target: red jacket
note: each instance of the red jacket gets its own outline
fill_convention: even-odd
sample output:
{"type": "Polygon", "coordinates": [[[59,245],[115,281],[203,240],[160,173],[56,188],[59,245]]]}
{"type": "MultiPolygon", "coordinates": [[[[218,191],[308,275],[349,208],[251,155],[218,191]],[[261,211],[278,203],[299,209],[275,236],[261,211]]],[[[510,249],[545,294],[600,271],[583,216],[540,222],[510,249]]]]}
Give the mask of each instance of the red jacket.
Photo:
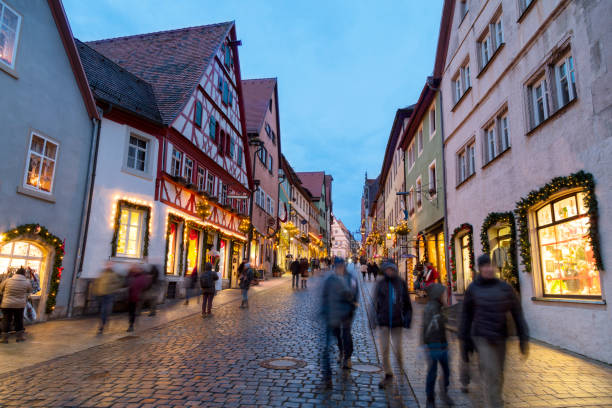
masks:
{"type": "Polygon", "coordinates": [[[425,285],[426,287],[432,284],[437,282],[439,279],[439,274],[437,270],[432,266],[430,269],[425,271],[425,276],[427,277],[425,281],[425,285]],[[430,274],[429,272],[430,270],[431,272],[430,274]],[[429,273],[429,276],[427,276],[428,274],[429,273]]]}
{"type": "Polygon", "coordinates": [[[140,299],[142,294],[150,285],[150,277],[145,274],[141,273],[140,274],[128,276],[128,301],[133,302],[138,302],[140,299]]]}

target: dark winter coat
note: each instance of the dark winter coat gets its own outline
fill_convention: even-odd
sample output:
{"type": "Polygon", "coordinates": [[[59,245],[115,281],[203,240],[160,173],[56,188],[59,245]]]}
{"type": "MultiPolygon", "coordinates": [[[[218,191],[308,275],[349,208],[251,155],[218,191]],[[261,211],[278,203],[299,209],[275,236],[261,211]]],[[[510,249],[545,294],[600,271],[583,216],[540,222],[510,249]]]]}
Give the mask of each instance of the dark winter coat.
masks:
{"type": "Polygon", "coordinates": [[[446,330],[446,317],[441,302],[441,296],[444,296],[445,288],[442,284],[433,284],[426,288],[427,294],[429,299],[424,309],[422,327],[421,340],[423,344],[443,344],[447,343],[446,330]]]}
{"type": "Polygon", "coordinates": [[[215,282],[219,279],[217,272],[210,270],[203,272],[200,277],[200,285],[202,289],[202,294],[216,294],[216,286],[215,282]],[[213,283],[211,287],[204,287],[203,284],[211,281],[213,283]]]}
{"type": "Polygon", "coordinates": [[[506,313],[511,313],[517,328],[517,335],[522,342],[528,339],[528,330],[517,295],[509,284],[496,278],[492,279],[483,279],[480,275],[470,284],[465,293],[459,335],[462,340],[468,342],[473,335],[493,340],[504,339],[508,337],[506,313]]]}
{"type": "Polygon", "coordinates": [[[301,269],[300,264],[301,263],[297,260],[295,260],[290,264],[290,268],[292,275],[296,275],[300,274],[301,269]]]}
{"type": "Polygon", "coordinates": [[[250,268],[245,268],[245,270],[241,276],[240,279],[239,285],[240,289],[244,289],[248,290],[250,288],[252,281],[254,278],[254,273],[253,269],[249,267],[250,268]]]}
{"type": "Polygon", "coordinates": [[[395,277],[391,278],[385,275],[384,278],[377,283],[374,294],[375,298],[374,303],[376,317],[376,321],[379,326],[392,327],[402,327],[409,328],[411,323],[412,315],[412,309],[407,287],[406,282],[399,277],[395,277]]]}
{"type": "Polygon", "coordinates": [[[321,314],[328,327],[336,327],[345,326],[351,324],[357,306],[359,289],[355,277],[347,271],[342,277],[334,273],[330,273],[324,283],[322,298],[322,305],[321,314]]]}
{"type": "Polygon", "coordinates": [[[139,273],[135,274],[128,274],[128,302],[136,303],[140,301],[143,293],[151,285],[151,281],[150,277],[143,273],[139,273]]]}

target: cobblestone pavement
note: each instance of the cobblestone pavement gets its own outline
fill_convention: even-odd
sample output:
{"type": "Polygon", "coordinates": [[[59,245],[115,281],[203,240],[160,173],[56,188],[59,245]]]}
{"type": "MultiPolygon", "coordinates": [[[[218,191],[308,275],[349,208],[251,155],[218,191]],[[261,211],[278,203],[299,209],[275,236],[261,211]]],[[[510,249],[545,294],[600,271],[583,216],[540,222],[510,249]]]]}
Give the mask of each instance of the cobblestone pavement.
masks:
{"type": "MultiPolygon", "coordinates": [[[[379,374],[370,374],[356,371],[344,372],[335,368],[333,391],[323,392],[320,386],[320,338],[322,330],[317,319],[319,278],[312,278],[308,290],[292,291],[289,283],[268,290],[252,297],[248,311],[238,309],[236,302],[217,308],[213,317],[203,320],[198,316],[187,317],[156,328],[140,331],[111,342],[8,373],[0,375],[0,407],[108,407],[180,407],[191,406],[214,407],[268,407],[272,406],[295,407],[333,406],[360,407],[415,406],[416,402],[396,386],[385,392],[378,389],[379,374]],[[278,357],[291,357],[306,362],[303,368],[279,370],[260,367],[259,362],[278,357]]],[[[360,306],[354,326],[355,350],[354,361],[380,365],[364,308],[360,306]]]]}
{"type": "MultiPolygon", "coordinates": [[[[520,354],[517,341],[511,340],[508,345],[508,353],[506,363],[504,391],[504,398],[507,407],[612,407],[612,367],[582,358],[538,342],[531,342],[529,356],[525,361],[520,354]]],[[[413,321],[412,328],[404,332],[403,347],[404,365],[409,382],[420,404],[424,406],[426,401],[425,388],[426,367],[424,360],[420,359],[417,351],[419,343],[419,333],[424,305],[413,302],[413,321]]],[[[459,356],[458,342],[455,335],[450,333],[451,384],[449,393],[458,407],[482,407],[482,400],[479,385],[477,362],[473,360],[470,371],[473,377],[467,394],[462,394],[459,390],[458,362],[459,356]]],[[[364,287],[369,293],[373,290],[374,282],[366,282],[364,287]]]]}

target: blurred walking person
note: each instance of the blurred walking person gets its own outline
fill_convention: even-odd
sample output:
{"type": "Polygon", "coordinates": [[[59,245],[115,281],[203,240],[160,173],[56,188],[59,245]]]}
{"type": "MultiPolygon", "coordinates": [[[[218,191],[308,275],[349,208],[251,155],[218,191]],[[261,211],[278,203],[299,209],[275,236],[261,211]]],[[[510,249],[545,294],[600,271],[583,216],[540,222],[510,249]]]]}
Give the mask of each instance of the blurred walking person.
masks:
{"type": "MultiPolygon", "coordinates": [[[[307,287],[307,282],[309,275],[309,269],[307,268],[301,272],[301,287],[302,289],[306,289],[307,287]]],[[[313,274],[314,276],[314,271],[313,274]]]]}
{"type": "Polygon", "coordinates": [[[150,286],[146,292],[145,297],[149,307],[149,316],[151,317],[156,315],[157,307],[161,292],[164,286],[164,279],[160,272],[160,268],[155,264],[151,264],[147,272],[149,276],[151,282],[150,286]]]}
{"type": "Polygon", "coordinates": [[[193,269],[191,274],[186,278],[185,282],[186,294],[186,298],[184,304],[188,305],[191,297],[197,292],[197,288],[198,276],[197,266],[193,268],[193,269]]]}
{"type": "Polygon", "coordinates": [[[292,288],[299,288],[299,282],[301,269],[300,264],[300,260],[296,259],[292,261],[290,265],[290,269],[292,274],[292,288]]]}
{"type": "Polygon", "coordinates": [[[504,365],[506,352],[506,342],[508,335],[506,314],[511,314],[515,323],[520,346],[520,351],[524,356],[528,356],[528,328],[523,315],[519,299],[511,286],[495,276],[495,272],[488,254],[484,254],[479,257],[477,262],[479,273],[477,277],[468,287],[465,293],[459,333],[459,337],[462,342],[463,353],[467,354],[472,342],[479,357],[479,367],[484,397],[485,407],[503,407],[504,403],[502,398],[503,386],[504,365]]]}
{"type": "Polygon", "coordinates": [[[379,326],[379,337],[382,349],[384,376],[378,387],[384,388],[390,381],[393,376],[393,373],[389,357],[392,341],[397,350],[399,363],[403,368],[402,343],[402,328],[410,328],[412,317],[412,308],[406,283],[399,275],[399,271],[397,265],[391,261],[385,261],[382,265],[383,278],[377,282],[374,293],[374,306],[377,326],[379,326]]]}
{"type": "Polygon", "coordinates": [[[366,272],[369,276],[370,275],[368,272],[368,268],[366,264],[362,263],[360,265],[360,269],[364,283],[366,279],[366,272]]]}
{"type": "Polygon", "coordinates": [[[325,329],[325,335],[323,343],[322,360],[323,381],[326,388],[331,388],[332,384],[331,377],[330,348],[332,337],[336,337],[339,351],[339,360],[345,370],[351,368],[351,358],[353,351],[353,344],[351,330],[354,314],[358,304],[358,287],[357,280],[346,269],[344,261],[337,256],[334,261],[334,272],[327,277],[323,285],[321,315],[325,329]]]}
{"type": "Polygon", "coordinates": [[[239,284],[242,294],[242,302],[239,308],[248,308],[248,292],[254,277],[254,272],[251,267],[249,262],[245,263],[245,264],[241,274],[239,277],[240,282],[239,284]]]}
{"type": "Polygon", "coordinates": [[[144,291],[150,287],[151,282],[150,277],[146,275],[140,266],[134,266],[129,269],[127,280],[128,292],[128,304],[129,326],[127,330],[129,332],[134,331],[134,326],[136,318],[142,299],[144,291]]]}
{"type": "Polygon", "coordinates": [[[202,317],[204,318],[212,315],[211,314],[213,299],[216,293],[216,282],[219,278],[216,272],[212,270],[212,264],[207,262],[204,267],[204,272],[200,276],[200,286],[202,290],[202,317]]]}
{"type": "Polygon", "coordinates": [[[437,375],[438,363],[443,371],[443,382],[439,387],[441,392],[440,399],[448,406],[454,405],[454,401],[448,396],[448,388],[450,381],[450,374],[448,350],[448,344],[446,334],[446,317],[444,313],[443,307],[447,305],[445,294],[447,288],[439,283],[435,283],[425,288],[429,299],[424,309],[421,336],[421,342],[425,347],[425,352],[427,356],[428,365],[428,369],[426,381],[427,408],[435,408],[435,386],[437,375]]]}
{"type": "Polygon", "coordinates": [[[123,281],[119,275],[114,271],[112,261],[107,261],[99,277],[94,281],[92,290],[93,295],[97,297],[100,305],[100,324],[98,330],[98,334],[102,334],[109,316],[112,312],[115,297],[117,293],[123,286],[123,281]]]}
{"type": "Polygon", "coordinates": [[[25,277],[26,271],[22,266],[15,273],[12,277],[4,280],[0,284],[0,296],[2,300],[0,307],[2,311],[3,318],[2,323],[2,334],[0,338],[0,343],[8,343],[8,339],[11,325],[12,324],[16,333],[16,342],[25,341],[23,320],[27,299],[33,288],[31,282],[25,277]]]}

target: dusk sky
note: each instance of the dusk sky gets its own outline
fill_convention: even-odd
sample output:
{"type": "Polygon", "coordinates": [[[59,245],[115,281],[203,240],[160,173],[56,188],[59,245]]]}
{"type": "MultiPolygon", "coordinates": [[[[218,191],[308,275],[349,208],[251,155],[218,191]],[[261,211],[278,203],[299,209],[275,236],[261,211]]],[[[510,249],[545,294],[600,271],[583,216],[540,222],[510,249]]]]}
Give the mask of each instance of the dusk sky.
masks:
{"type": "Polygon", "coordinates": [[[372,178],[380,172],[384,151],[396,109],[415,103],[426,78],[432,72],[443,0],[365,1],[322,1],[318,2],[272,1],[199,1],[101,0],[95,1],[63,0],[74,35],[84,41],[130,35],[235,20],[242,45],[239,50],[243,79],[277,76],[279,85],[282,150],[296,171],[324,171],[333,176],[333,212],[353,232],[359,228],[361,195],[365,171],[372,178]]]}

